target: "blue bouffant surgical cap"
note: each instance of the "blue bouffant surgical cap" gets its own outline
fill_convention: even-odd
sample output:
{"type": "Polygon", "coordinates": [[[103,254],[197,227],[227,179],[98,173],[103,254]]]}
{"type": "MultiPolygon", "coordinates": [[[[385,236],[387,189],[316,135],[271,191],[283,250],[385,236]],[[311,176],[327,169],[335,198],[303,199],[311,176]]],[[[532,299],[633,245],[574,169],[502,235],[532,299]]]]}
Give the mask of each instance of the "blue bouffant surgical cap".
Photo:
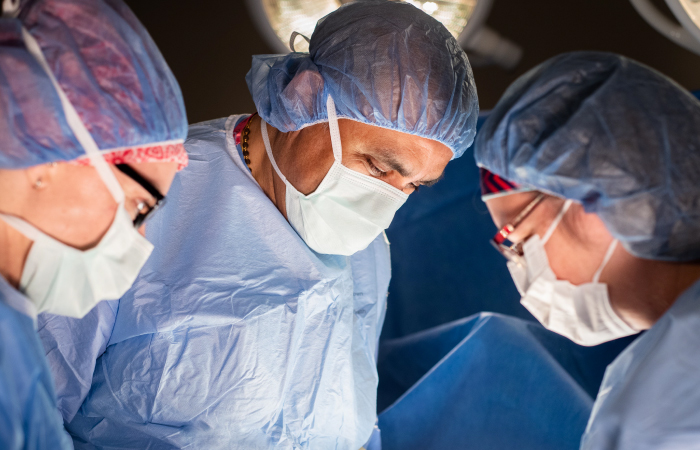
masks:
{"type": "Polygon", "coordinates": [[[297,130],[309,125],[327,121],[326,99],[329,94],[335,102],[339,117],[419,136],[441,142],[452,150],[455,158],[461,156],[474,140],[478,110],[478,100],[471,67],[466,55],[457,42],[441,23],[409,4],[374,0],[347,4],[320,20],[311,36],[309,53],[293,53],[286,55],[262,55],[253,57],[253,65],[246,78],[259,114],[267,123],[284,132],[297,130]]]}
{"type": "Polygon", "coordinates": [[[513,182],[580,202],[587,212],[597,213],[614,237],[620,240],[630,253],[642,258],[672,261],[700,260],[700,103],[688,92],[667,77],[645,66],[618,55],[592,52],[576,52],[555,57],[525,74],[508,89],[481,129],[475,147],[476,164],[513,182]]]}
{"type": "Polygon", "coordinates": [[[127,6],[120,0],[23,0],[17,12],[0,18],[0,168],[15,169],[51,162],[71,160],[85,156],[85,151],[77,140],[68,124],[60,98],[49,76],[29,49],[23,36],[22,27],[36,40],[51,72],[97,144],[102,151],[156,144],[181,144],[187,133],[187,121],[180,88],[152,39],[127,6]]]}

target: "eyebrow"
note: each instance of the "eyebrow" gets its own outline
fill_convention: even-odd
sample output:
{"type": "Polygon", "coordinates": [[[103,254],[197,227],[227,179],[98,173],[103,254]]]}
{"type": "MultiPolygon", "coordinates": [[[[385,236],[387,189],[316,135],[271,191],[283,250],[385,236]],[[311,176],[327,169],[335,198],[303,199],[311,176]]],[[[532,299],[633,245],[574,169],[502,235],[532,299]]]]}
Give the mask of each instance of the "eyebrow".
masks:
{"type": "Polygon", "coordinates": [[[420,182],[423,186],[430,187],[434,185],[438,182],[444,178],[444,170],[437,178],[430,180],[420,181],[420,182]]]}
{"type": "Polygon", "coordinates": [[[411,176],[412,172],[405,167],[402,163],[393,156],[393,152],[389,150],[385,149],[377,149],[378,155],[375,157],[378,159],[391,170],[398,172],[401,176],[407,178],[411,176]]]}
{"type": "MultiPolygon", "coordinates": [[[[408,170],[400,161],[395,158],[391,150],[385,148],[377,149],[378,155],[374,156],[381,161],[381,163],[391,170],[398,172],[402,176],[408,178],[412,176],[412,171],[408,170]]],[[[444,170],[438,177],[430,180],[419,180],[420,184],[427,187],[431,187],[444,178],[444,170]]]]}

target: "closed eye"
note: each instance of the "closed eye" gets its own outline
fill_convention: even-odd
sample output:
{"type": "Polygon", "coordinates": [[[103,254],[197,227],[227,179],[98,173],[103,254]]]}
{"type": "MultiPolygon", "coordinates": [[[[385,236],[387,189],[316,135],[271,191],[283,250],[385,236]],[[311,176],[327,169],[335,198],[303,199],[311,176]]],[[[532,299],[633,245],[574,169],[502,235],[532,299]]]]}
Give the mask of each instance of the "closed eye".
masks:
{"type": "Polygon", "coordinates": [[[387,172],[383,171],[376,166],[372,161],[371,158],[366,158],[367,163],[369,168],[370,174],[378,178],[382,178],[386,176],[387,172]]]}

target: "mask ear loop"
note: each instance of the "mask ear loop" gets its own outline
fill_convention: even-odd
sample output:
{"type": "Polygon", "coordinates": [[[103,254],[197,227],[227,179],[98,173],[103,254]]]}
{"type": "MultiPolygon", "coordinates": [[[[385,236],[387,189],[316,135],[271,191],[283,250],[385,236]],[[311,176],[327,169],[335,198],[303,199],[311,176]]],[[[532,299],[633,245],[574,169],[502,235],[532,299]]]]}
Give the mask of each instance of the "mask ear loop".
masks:
{"type": "Polygon", "coordinates": [[[542,245],[545,245],[561,221],[573,202],[571,199],[567,199],[559,212],[541,240],[542,245]]]}
{"type": "Polygon", "coordinates": [[[338,163],[342,164],[342,149],[336,108],[332,97],[328,94],[327,103],[327,111],[329,122],[329,126],[331,135],[332,147],[335,159],[338,163]]]}
{"type": "Polygon", "coordinates": [[[609,246],[607,251],[601,264],[594,275],[593,279],[593,283],[598,283],[603,270],[606,266],[613,255],[615,250],[618,243],[618,239],[614,239],[609,246]]]}
{"type": "Polygon", "coordinates": [[[80,118],[77,112],[54,76],[43,54],[39,45],[32,35],[22,26],[22,33],[25,44],[28,50],[34,57],[51,81],[61,101],[68,124],[76,138],[83,148],[91,163],[95,168],[113,197],[118,204],[122,204],[125,198],[124,193],[116,177],[105,161],[96,143],[80,118]]]}
{"type": "Polygon", "coordinates": [[[0,213],[0,218],[27,238],[35,242],[43,239],[55,242],[62,246],[72,248],[64,244],[39,230],[31,224],[15,216],[0,213]]]}

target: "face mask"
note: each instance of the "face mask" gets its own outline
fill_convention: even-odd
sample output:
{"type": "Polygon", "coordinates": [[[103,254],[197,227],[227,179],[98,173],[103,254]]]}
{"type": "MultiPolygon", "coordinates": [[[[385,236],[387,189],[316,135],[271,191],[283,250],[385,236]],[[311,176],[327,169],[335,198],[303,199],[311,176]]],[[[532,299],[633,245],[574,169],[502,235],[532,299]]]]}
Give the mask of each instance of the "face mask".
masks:
{"type": "Polygon", "coordinates": [[[576,286],[565,280],[558,280],[550,267],[544,246],[558,225],[571,204],[571,200],[567,200],[562,209],[541,240],[538,235],[531,236],[523,245],[525,264],[521,265],[511,262],[507,263],[515,284],[522,296],[521,303],[545,328],[562,335],[580,345],[591,346],[634,334],[639,331],[631,327],[616,314],[610,303],[607,286],[599,281],[600,275],[612,256],[618,241],[614,240],[609,247],[602,263],[596,272],[591,283],[576,286]]]}
{"type": "Polygon", "coordinates": [[[34,241],[24,266],[20,282],[20,290],[35,304],[37,311],[66,316],[80,318],[85,315],[100,301],[120,298],[134,282],[141,268],[149,257],[153,247],[134,227],[132,219],[120,203],[113,224],[95,248],[83,251],[68,246],[50,237],[26,222],[13,216],[0,215],[3,220],[30,239],[34,241]]]}
{"type": "Polygon", "coordinates": [[[267,154],[275,170],[286,186],[286,211],[289,222],[310,248],[319,253],[343,255],[351,255],[366,248],[379,234],[389,226],[396,212],[406,201],[408,195],[384,182],[352,170],[342,165],[342,150],[335,106],[332,97],[328,96],[327,105],[333,152],[335,160],[329,171],[315,191],[308,195],[302,194],[283,176],[273,157],[265,122],[262,122],[262,135],[267,154]]]}
{"type": "Polygon", "coordinates": [[[16,217],[0,214],[1,219],[33,241],[31,248],[24,266],[19,287],[35,305],[38,311],[80,318],[87,314],[99,301],[119,298],[130,288],[154,247],[134,228],[132,220],[124,208],[124,193],[115,176],[103,158],[96,144],[53,76],[35,39],[23,29],[25,43],[52,81],[63,105],[65,115],[69,125],[118,205],[112,225],[97,246],[85,252],[68,246],[52,238],[25,221],[16,217]]]}

